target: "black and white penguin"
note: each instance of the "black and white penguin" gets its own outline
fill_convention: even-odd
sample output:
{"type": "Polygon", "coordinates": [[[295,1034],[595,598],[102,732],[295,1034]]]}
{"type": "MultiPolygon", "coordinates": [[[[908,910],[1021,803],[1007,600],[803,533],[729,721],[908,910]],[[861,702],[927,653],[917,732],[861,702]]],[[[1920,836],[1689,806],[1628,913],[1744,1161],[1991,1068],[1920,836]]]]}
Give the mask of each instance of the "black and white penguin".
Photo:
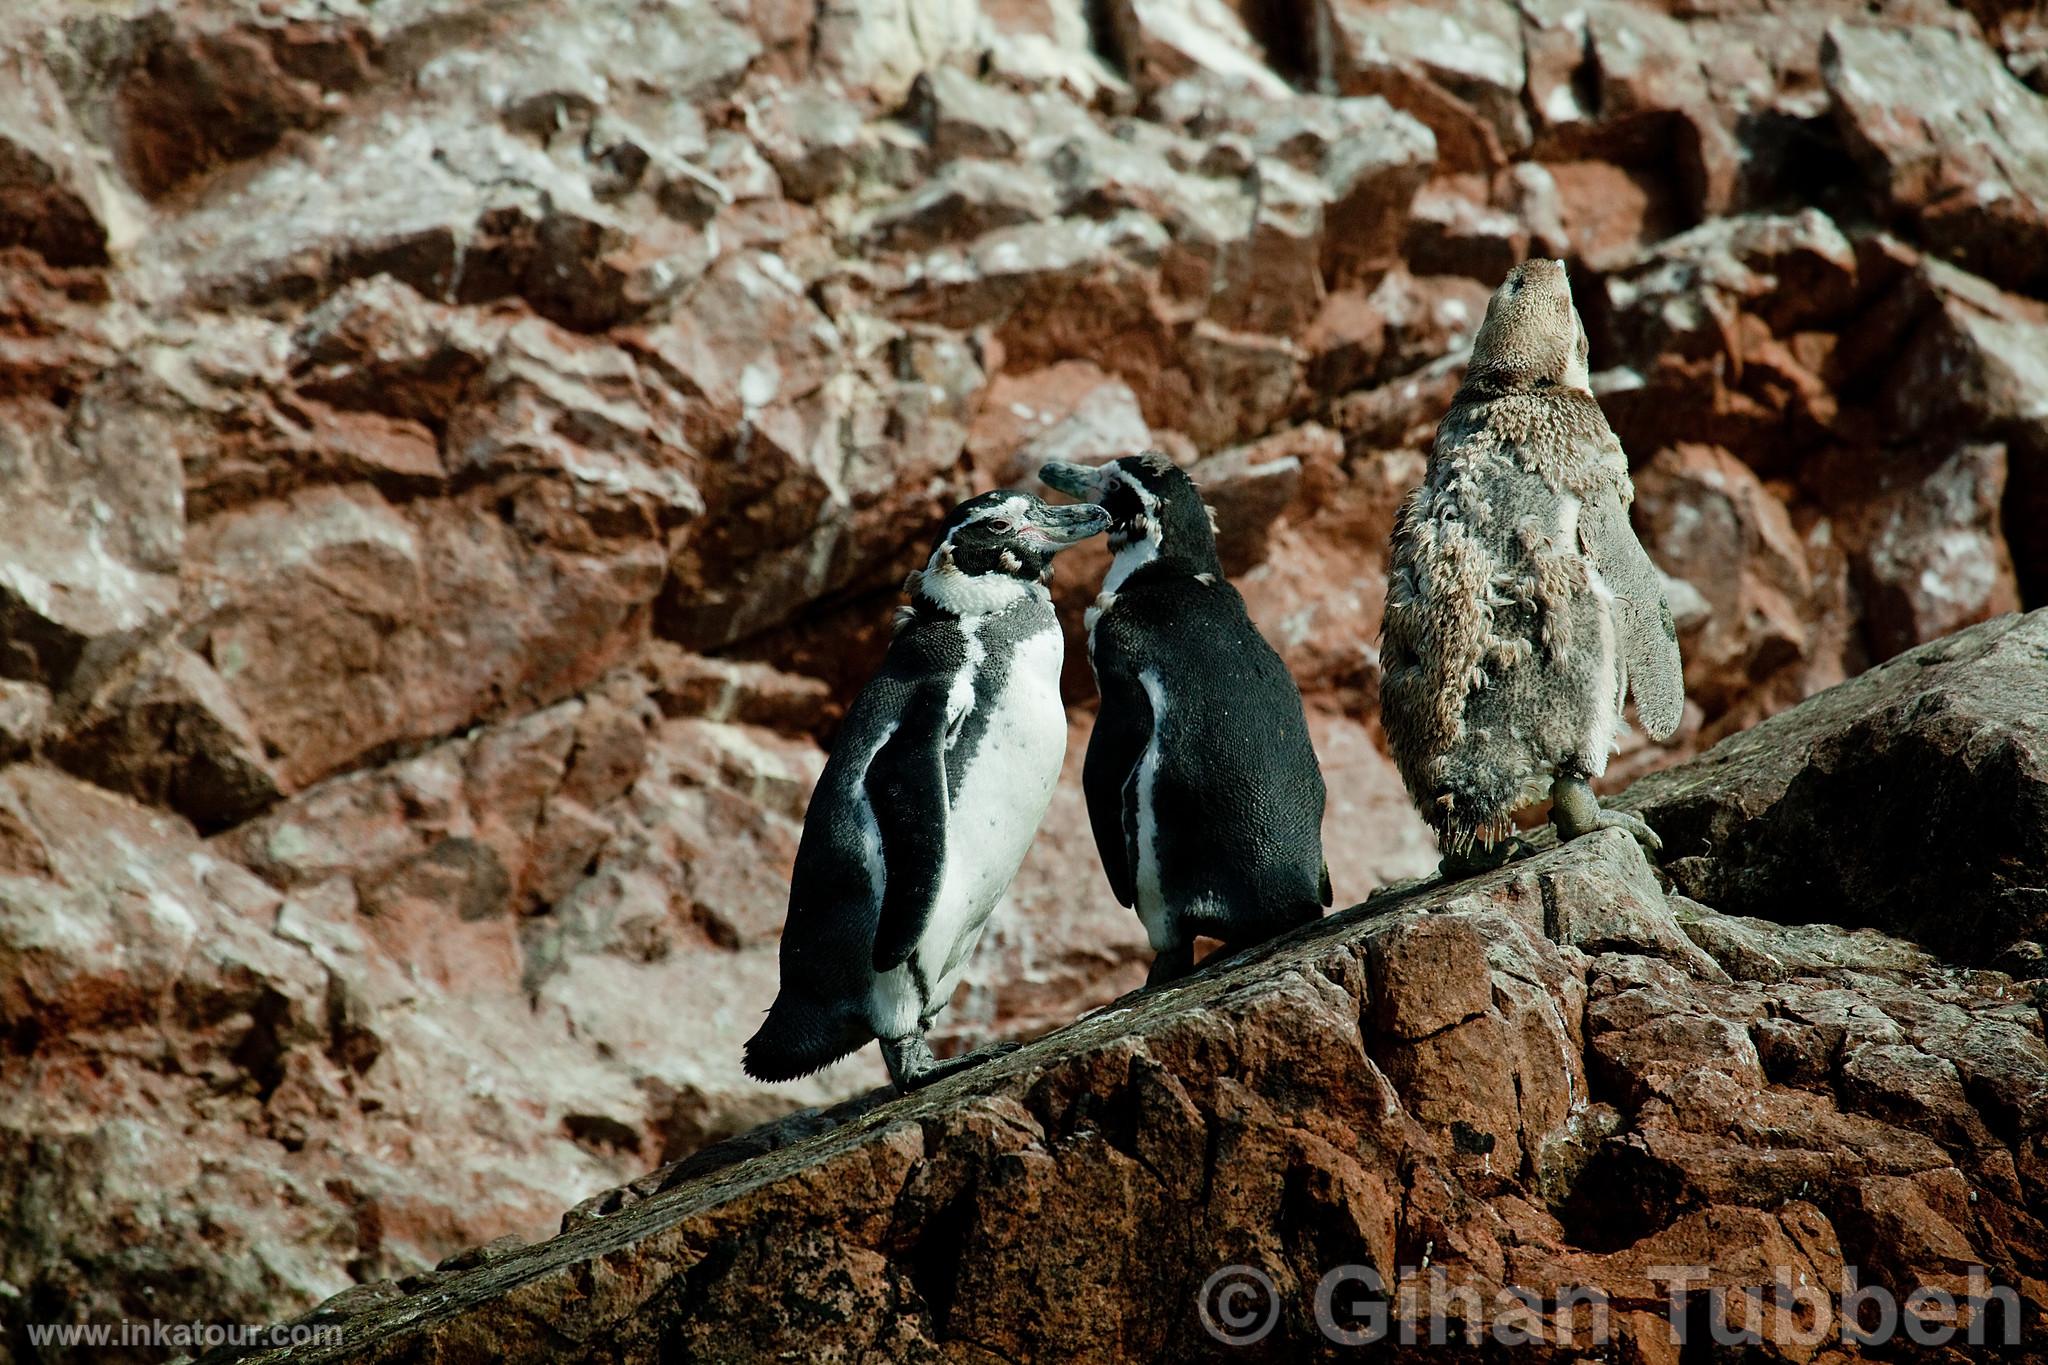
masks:
{"type": "Polygon", "coordinates": [[[966,501],[950,515],[924,570],[911,575],[882,670],[860,691],[806,811],[781,948],[781,989],[761,1028],[746,1046],[744,1069],[757,1080],[780,1081],[807,1075],[879,1038],[892,1079],[905,1090],[937,1078],[958,1064],[938,1065],[923,1036],[935,1014],[948,1002],[990,913],[1013,879],[1044,814],[1064,759],[1068,727],[1059,685],[1065,644],[1046,586],[1057,551],[1106,529],[1108,517],[1095,506],[1051,507],[1027,492],[997,491],[966,501]]]}
{"type": "Polygon", "coordinates": [[[1113,562],[1087,619],[1090,655],[1101,700],[1084,768],[1084,787],[1098,849],[1117,900],[1136,909],[1156,954],[1148,981],[1168,982],[1190,971],[1195,937],[1216,937],[1231,952],[1318,917],[1332,900],[1320,835],[1326,794],[1297,686],[1276,653],[1251,623],[1242,597],[1222,576],[1211,514],[1192,479],[1162,455],[1145,453],[1093,467],[1053,461],[1039,471],[1043,483],[1100,505],[1109,516],[1113,562]]]}

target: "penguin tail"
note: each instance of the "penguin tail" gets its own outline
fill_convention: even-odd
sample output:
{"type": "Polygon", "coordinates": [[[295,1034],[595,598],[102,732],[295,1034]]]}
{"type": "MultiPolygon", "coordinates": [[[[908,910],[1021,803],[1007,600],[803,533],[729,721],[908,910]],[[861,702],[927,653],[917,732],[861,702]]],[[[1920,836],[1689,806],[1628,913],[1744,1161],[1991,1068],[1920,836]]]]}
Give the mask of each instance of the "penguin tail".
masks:
{"type": "Polygon", "coordinates": [[[1495,842],[1509,836],[1513,827],[1512,816],[1519,803],[1523,785],[1522,776],[1507,766],[1472,757],[1456,756],[1439,763],[1430,798],[1422,812],[1445,846],[1495,842]]]}
{"type": "Polygon", "coordinates": [[[770,1083],[795,1080],[811,1074],[859,1049],[870,1037],[865,1030],[849,1026],[837,1012],[820,1003],[784,992],[778,996],[759,1030],[745,1043],[743,1069],[750,1078],[770,1083]]]}

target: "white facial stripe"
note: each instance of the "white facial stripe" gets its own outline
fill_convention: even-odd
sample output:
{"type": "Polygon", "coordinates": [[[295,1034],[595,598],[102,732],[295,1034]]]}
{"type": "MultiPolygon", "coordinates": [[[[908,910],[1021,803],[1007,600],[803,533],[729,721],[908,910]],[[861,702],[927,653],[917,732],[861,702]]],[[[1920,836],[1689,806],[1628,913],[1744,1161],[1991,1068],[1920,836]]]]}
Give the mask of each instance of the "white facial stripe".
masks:
{"type": "Polygon", "coordinates": [[[1030,509],[1030,502],[1022,496],[1015,496],[993,505],[969,518],[967,525],[997,519],[1004,519],[1020,524],[1026,520],[1030,509]]]}
{"type": "MultiPolygon", "coordinates": [[[[963,618],[1003,611],[1034,592],[1045,597],[1045,588],[1002,573],[970,575],[961,571],[953,561],[952,535],[935,549],[918,581],[917,591],[933,602],[963,618]]],[[[971,519],[970,523],[1005,514],[1020,516],[1029,504],[1022,498],[1008,500],[971,519]]]]}
{"type": "Polygon", "coordinates": [[[950,568],[949,560],[954,538],[964,526],[978,524],[992,519],[1005,518],[1020,525],[1024,523],[1030,509],[1030,501],[1019,494],[971,515],[960,527],[955,527],[935,549],[927,561],[926,572],[937,573],[943,568],[950,568]]]}
{"type": "Polygon", "coordinates": [[[1159,514],[1160,500],[1137,477],[1118,467],[1112,475],[1136,495],[1142,508],[1140,527],[1143,539],[1133,537],[1128,528],[1112,529],[1111,538],[1117,554],[1110,573],[1115,582],[1105,582],[1111,589],[1139,565],[1158,557],[1163,547],[1164,535],[1163,519],[1159,514]],[[1127,559],[1127,552],[1143,551],[1127,559]]]}

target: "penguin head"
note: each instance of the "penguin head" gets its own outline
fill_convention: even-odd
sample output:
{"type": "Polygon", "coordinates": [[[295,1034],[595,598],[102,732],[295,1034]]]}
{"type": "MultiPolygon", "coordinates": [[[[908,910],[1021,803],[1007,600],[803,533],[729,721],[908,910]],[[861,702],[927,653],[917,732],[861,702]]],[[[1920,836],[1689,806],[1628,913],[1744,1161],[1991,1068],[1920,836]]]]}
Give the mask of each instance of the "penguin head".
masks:
{"type": "Polygon", "coordinates": [[[1051,506],[1027,491],[997,490],[962,502],[948,517],[924,569],[913,575],[906,587],[914,595],[961,616],[999,610],[1051,579],[1053,557],[1061,550],[1108,528],[1109,516],[1097,505],[1051,506]]]}
{"type": "Polygon", "coordinates": [[[1163,454],[1155,451],[1115,459],[1094,467],[1063,461],[1048,462],[1038,471],[1041,481],[1058,491],[1099,504],[1109,518],[1109,537],[1112,551],[1143,550],[1144,558],[1174,560],[1190,566],[1193,572],[1220,573],[1213,514],[1192,478],[1163,454]]]}
{"type": "Polygon", "coordinates": [[[1497,390],[1517,392],[1562,388],[1590,392],[1588,344],[1583,324],[1575,309],[1565,262],[1556,259],[1532,259],[1515,266],[1493,295],[1473,345],[1467,380],[1497,390]]]}

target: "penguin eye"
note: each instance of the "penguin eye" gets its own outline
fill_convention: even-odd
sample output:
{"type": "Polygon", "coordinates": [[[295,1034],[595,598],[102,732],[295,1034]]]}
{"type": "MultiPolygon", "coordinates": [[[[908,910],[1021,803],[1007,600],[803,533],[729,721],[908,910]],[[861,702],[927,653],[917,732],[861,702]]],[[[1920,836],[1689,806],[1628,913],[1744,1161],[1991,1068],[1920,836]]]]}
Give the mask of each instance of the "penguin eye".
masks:
{"type": "Polygon", "coordinates": [[[1014,525],[1010,520],[999,518],[988,523],[988,529],[993,533],[999,535],[1007,535],[1015,529],[1014,525]]]}

